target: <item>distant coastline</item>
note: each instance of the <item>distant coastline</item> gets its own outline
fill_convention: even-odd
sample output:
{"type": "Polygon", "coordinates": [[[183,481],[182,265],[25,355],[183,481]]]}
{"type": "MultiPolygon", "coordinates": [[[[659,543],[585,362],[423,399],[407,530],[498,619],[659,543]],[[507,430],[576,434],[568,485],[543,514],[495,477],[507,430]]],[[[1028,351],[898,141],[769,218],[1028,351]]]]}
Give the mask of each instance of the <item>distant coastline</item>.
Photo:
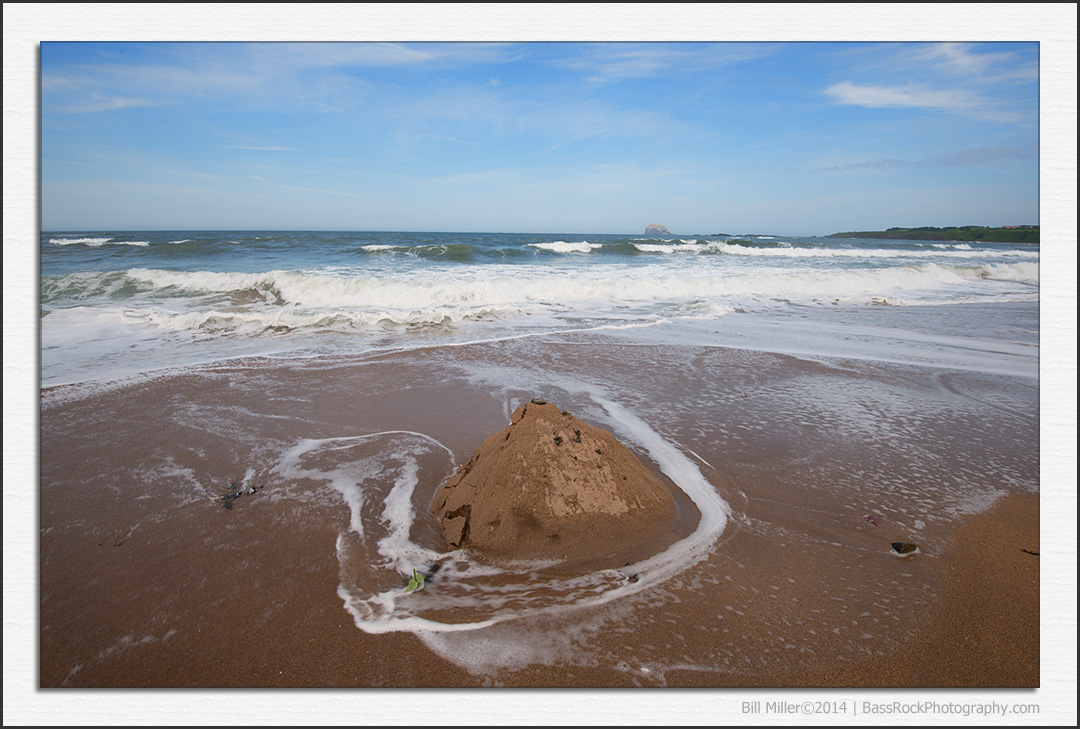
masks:
{"type": "Polygon", "coordinates": [[[884,231],[864,231],[835,233],[825,237],[829,238],[853,238],[951,241],[970,241],[1024,243],[1039,244],[1039,225],[1021,225],[1005,227],[963,226],[938,228],[934,227],[902,228],[890,228],[884,231]]]}

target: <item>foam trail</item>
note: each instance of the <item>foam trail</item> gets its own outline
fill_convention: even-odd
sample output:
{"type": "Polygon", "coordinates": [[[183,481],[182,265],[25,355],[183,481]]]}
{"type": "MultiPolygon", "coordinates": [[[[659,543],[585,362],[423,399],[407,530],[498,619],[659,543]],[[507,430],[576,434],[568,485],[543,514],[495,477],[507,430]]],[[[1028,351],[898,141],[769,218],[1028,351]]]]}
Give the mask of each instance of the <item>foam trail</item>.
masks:
{"type": "Polygon", "coordinates": [[[701,513],[701,520],[693,533],[664,552],[635,565],[637,573],[655,574],[657,581],[665,580],[690,567],[707,556],[726,526],[731,513],[729,505],[723,500],[694,463],[672,444],[665,440],[643,421],[624,407],[591,391],[589,396],[607,411],[625,434],[645,448],[664,473],[690,497],[701,513]],[[682,560],[671,560],[670,555],[675,551],[683,553],[682,560]]]}
{"type": "MultiPolygon", "coordinates": [[[[410,431],[387,431],[368,435],[339,437],[323,439],[305,439],[283,454],[273,472],[290,481],[305,479],[327,482],[341,494],[350,510],[349,529],[362,539],[366,535],[362,510],[366,501],[363,489],[359,488],[358,481],[378,474],[379,468],[348,468],[354,463],[346,463],[340,468],[328,471],[303,467],[302,462],[304,457],[322,449],[345,450],[356,444],[387,436],[410,436],[426,440],[442,449],[453,458],[452,452],[443,444],[427,435],[410,431]]],[[[406,459],[405,475],[396,482],[395,489],[388,498],[384,514],[391,523],[411,521],[411,515],[403,512],[402,500],[410,498],[416,478],[416,464],[414,460],[406,459]]],[[[403,528],[407,531],[408,523],[396,527],[395,532],[403,528]]]]}
{"type": "MultiPolygon", "coordinates": [[[[636,574],[637,582],[618,580],[614,583],[607,576],[623,574],[610,570],[589,575],[601,582],[600,589],[572,592],[572,599],[551,606],[547,609],[503,614],[475,626],[455,626],[449,631],[442,625],[412,623],[411,627],[428,648],[476,675],[494,674],[504,670],[519,670],[536,663],[573,662],[592,633],[601,628],[605,618],[577,619],[550,623],[560,615],[614,602],[657,586],[680,573],[693,568],[713,550],[728,521],[730,508],[692,462],[676,447],[665,440],[642,420],[621,405],[610,400],[594,389],[560,382],[563,389],[585,394],[606,411],[620,434],[644,448],[661,469],[690,497],[701,512],[701,520],[693,533],[660,554],[623,568],[623,572],[636,574]]],[[[553,581],[545,586],[554,591],[562,587],[553,581]]]]}
{"type": "MultiPolygon", "coordinates": [[[[370,633],[412,632],[450,660],[456,660],[458,649],[437,635],[484,630],[520,619],[551,617],[586,608],[593,608],[645,591],[686,570],[708,556],[727,525],[730,509],[697,467],[681,450],[669,443],[626,408],[592,391],[585,393],[606,411],[621,432],[647,451],[660,468],[692,500],[702,515],[694,532],[662,552],[622,570],[600,570],[572,577],[544,575],[546,565],[529,563],[506,568],[477,564],[463,550],[440,555],[407,539],[415,512],[409,503],[419,477],[414,460],[408,458],[386,500],[382,522],[387,535],[377,541],[384,567],[408,573],[417,561],[427,559],[441,566],[439,574],[452,576],[419,593],[407,594],[402,586],[372,592],[370,585],[342,583],[338,591],[358,628],[370,633]]],[[[349,540],[339,540],[339,559],[344,565],[350,558],[349,540]]],[[[371,524],[351,528],[356,535],[370,541],[371,524]]]]}

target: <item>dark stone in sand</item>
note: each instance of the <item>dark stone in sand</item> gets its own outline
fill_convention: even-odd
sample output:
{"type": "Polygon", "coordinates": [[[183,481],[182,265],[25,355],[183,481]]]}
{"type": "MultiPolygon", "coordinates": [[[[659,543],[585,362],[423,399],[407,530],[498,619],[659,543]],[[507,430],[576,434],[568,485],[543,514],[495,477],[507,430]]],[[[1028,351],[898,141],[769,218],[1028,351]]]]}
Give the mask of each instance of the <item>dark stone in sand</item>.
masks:
{"type": "Polygon", "coordinates": [[[532,402],[514,411],[509,428],[488,437],[468,462],[438,490],[430,510],[438,517],[447,543],[453,548],[464,548],[502,560],[553,559],[563,561],[602,559],[666,534],[674,525],[676,516],[675,500],[668,488],[610,433],[587,424],[552,404],[532,402]]]}
{"type": "Polygon", "coordinates": [[[891,545],[892,549],[898,553],[905,555],[913,553],[919,548],[915,543],[901,542],[893,542],[891,545]]]}

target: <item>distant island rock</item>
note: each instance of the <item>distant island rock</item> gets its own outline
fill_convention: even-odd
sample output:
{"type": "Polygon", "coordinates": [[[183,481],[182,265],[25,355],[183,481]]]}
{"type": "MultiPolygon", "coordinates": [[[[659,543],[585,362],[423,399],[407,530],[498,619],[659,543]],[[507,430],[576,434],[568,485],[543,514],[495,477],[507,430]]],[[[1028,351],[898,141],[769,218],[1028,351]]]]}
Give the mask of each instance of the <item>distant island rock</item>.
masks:
{"type": "Polygon", "coordinates": [[[645,235],[669,235],[670,233],[667,226],[659,224],[648,224],[645,229],[645,235]]]}

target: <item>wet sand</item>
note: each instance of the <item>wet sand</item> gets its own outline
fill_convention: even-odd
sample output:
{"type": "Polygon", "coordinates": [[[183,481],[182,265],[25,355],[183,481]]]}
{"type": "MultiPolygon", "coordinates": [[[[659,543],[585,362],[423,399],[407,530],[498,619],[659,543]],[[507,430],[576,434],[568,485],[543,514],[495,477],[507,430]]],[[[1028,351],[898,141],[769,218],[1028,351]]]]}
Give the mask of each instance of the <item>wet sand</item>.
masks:
{"type": "Polygon", "coordinates": [[[823,672],[794,675],[781,686],[803,686],[905,688],[936,687],[961,688],[1040,687],[1040,535],[1039,524],[1040,502],[1039,493],[1016,493],[1001,498],[990,510],[967,517],[959,527],[942,559],[940,600],[928,611],[920,631],[885,659],[823,672]]]}
{"type": "MultiPolygon", "coordinates": [[[[42,687],[958,687],[1038,687],[1039,680],[1039,546],[1037,387],[1005,378],[842,362],[812,362],[776,355],[564,336],[373,356],[363,361],[327,360],[305,366],[246,361],[74,395],[67,387],[43,393],[41,453],[41,606],[40,681],[42,687]],[[569,381],[599,387],[689,454],[732,509],[731,520],[706,561],[643,594],[605,606],[482,634],[498,650],[521,646],[524,657],[508,660],[475,654],[476,637],[432,646],[408,631],[372,635],[358,628],[339,597],[343,576],[337,545],[350,520],[338,493],[288,489],[274,481],[268,465],[298,440],[394,430],[427,434],[446,446],[461,464],[487,435],[504,427],[509,405],[542,394],[585,419],[599,411],[569,381]],[[216,498],[239,482],[261,486],[224,507],[216,498]],[[899,558],[888,546],[898,540],[918,542],[919,553],[899,558]]],[[[424,507],[451,467],[428,453],[415,501],[424,507]]],[[[438,538],[417,508],[419,539],[438,538]]]]}

